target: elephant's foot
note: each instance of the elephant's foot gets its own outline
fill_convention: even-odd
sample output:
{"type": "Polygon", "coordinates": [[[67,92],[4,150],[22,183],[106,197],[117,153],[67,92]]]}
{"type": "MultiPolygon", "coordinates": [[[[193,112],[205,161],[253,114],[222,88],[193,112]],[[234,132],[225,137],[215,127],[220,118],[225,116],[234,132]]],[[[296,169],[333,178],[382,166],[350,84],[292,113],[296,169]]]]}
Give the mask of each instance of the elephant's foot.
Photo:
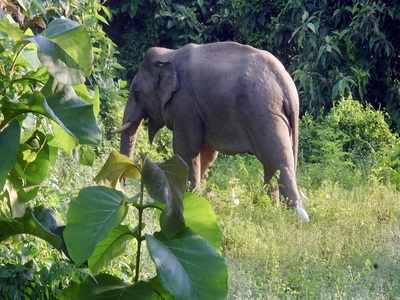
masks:
{"type": "Polygon", "coordinates": [[[309,216],[305,209],[301,206],[297,206],[294,208],[300,219],[303,223],[308,223],[310,221],[309,216]]]}
{"type": "Polygon", "coordinates": [[[301,199],[294,208],[295,208],[296,211],[298,215],[302,222],[307,223],[310,221],[308,213],[306,211],[303,206],[304,202],[304,200],[308,200],[308,199],[303,192],[299,190],[299,192],[301,199]]]}
{"type": "MultiPolygon", "coordinates": [[[[295,210],[298,216],[303,223],[308,223],[310,220],[309,216],[305,209],[304,208],[301,200],[296,202],[297,201],[291,201],[286,198],[284,198],[285,201],[283,202],[287,207],[295,210]]],[[[303,196],[302,194],[301,196],[303,196]]]]}

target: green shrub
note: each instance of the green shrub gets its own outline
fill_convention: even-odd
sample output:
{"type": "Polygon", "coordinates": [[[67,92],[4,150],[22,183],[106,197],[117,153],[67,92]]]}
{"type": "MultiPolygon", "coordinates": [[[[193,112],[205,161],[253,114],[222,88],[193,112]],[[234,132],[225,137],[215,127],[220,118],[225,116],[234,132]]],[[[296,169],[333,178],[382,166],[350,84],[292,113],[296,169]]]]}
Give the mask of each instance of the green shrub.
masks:
{"type": "Polygon", "coordinates": [[[395,143],[397,138],[395,134],[391,132],[388,124],[385,119],[385,114],[381,111],[374,110],[370,105],[363,106],[361,103],[350,98],[339,102],[332,110],[327,119],[327,123],[335,130],[343,134],[343,151],[350,153],[354,161],[358,161],[368,157],[374,157],[377,153],[387,152],[395,143]]]}
{"type": "Polygon", "coordinates": [[[395,147],[398,142],[398,138],[391,130],[385,118],[384,112],[374,109],[369,105],[364,105],[350,97],[335,104],[327,116],[319,119],[314,119],[306,113],[301,122],[300,145],[300,161],[309,172],[314,183],[319,183],[325,179],[332,179],[350,186],[354,185],[358,178],[360,180],[373,177],[379,180],[392,179],[398,167],[392,163],[395,147]]]}

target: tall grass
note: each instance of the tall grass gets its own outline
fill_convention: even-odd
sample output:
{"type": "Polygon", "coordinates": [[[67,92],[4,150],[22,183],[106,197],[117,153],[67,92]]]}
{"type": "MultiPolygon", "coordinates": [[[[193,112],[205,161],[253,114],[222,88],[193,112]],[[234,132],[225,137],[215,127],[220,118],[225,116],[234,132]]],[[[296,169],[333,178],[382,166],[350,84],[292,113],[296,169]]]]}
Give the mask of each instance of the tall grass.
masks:
{"type": "MultiPolygon", "coordinates": [[[[400,296],[400,255],[397,249],[400,239],[399,216],[400,212],[399,196],[395,189],[375,182],[369,182],[365,180],[363,184],[347,189],[341,185],[326,181],[319,187],[313,190],[303,187],[307,192],[309,199],[306,204],[311,218],[310,224],[300,224],[293,211],[272,204],[263,188],[260,174],[261,168],[253,157],[227,157],[219,161],[211,173],[206,191],[219,216],[224,235],[224,252],[228,261],[230,273],[230,299],[294,299],[298,298],[319,299],[392,299],[400,296]],[[221,178],[225,178],[225,182],[221,182],[221,178]]],[[[308,174],[302,174],[303,180],[308,174]]]]}

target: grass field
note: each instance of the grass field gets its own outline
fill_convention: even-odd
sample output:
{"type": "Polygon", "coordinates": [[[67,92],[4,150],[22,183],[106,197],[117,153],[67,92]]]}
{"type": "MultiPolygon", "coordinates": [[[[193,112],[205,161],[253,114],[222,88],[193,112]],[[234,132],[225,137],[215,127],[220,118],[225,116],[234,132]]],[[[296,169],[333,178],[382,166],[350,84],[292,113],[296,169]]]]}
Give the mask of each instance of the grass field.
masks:
{"type": "MultiPolygon", "coordinates": [[[[314,184],[316,173],[314,169],[311,179],[306,167],[300,168],[299,182],[308,199],[305,205],[311,217],[310,224],[301,224],[293,211],[273,204],[265,192],[262,182],[262,169],[256,158],[249,156],[221,156],[210,173],[203,192],[215,209],[223,234],[223,250],[229,268],[229,299],[397,299],[400,295],[400,257],[398,249],[400,244],[399,195],[395,188],[364,178],[354,178],[354,186],[336,184],[326,179],[314,184]]],[[[71,277],[72,267],[62,260],[55,250],[50,250],[45,243],[31,238],[25,238],[22,243],[12,245],[2,244],[0,248],[0,261],[23,263],[33,258],[38,269],[50,269],[48,283],[41,277],[42,284],[67,284],[71,277]]],[[[55,207],[61,217],[65,217],[68,202],[81,187],[93,184],[92,180],[99,166],[92,168],[80,166],[73,159],[61,161],[55,167],[56,171],[42,197],[48,205],[55,207]]],[[[133,242],[125,255],[115,260],[107,270],[126,280],[132,280],[132,258],[135,250],[133,242]]],[[[143,266],[145,273],[143,278],[150,277],[155,268],[145,266],[150,259],[144,254],[143,266]]],[[[145,229],[152,231],[158,229],[155,223],[145,229]]],[[[77,278],[81,273],[73,271],[73,278],[77,278]]],[[[129,221],[135,223],[135,216],[130,216],[129,221]]]]}
{"type": "MultiPolygon", "coordinates": [[[[256,160],[250,157],[229,157],[218,161],[209,178],[206,193],[212,202],[219,217],[224,236],[224,252],[228,261],[230,278],[230,299],[397,299],[400,295],[400,257],[398,249],[400,241],[399,214],[399,194],[392,188],[369,182],[347,189],[326,181],[318,188],[310,190],[303,186],[308,198],[306,205],[312,221],[308,224],[301,224],[293,212],[284,208],[273,205],[263,191],[261,169],[256,160]]],[[[302,174],[300,180],[305,178],[308,174],[302,174]]]]}

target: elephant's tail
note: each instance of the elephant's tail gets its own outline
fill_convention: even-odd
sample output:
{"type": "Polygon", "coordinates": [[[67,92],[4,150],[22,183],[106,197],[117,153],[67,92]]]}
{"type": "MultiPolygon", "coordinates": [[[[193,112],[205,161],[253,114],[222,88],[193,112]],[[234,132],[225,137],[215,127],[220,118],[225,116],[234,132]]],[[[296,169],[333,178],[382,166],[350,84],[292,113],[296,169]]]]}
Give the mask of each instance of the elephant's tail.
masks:
{"type": "Polygon", "coordinates": [[[299,102],[297,92],[290,95],[285,95],[284,107],[285,113],[289,121],[291,131],[292,147],[294,162],[294,168],[295,174],[297,169],[298,153],[299,130],[299,102]]]}
{"type": "Polygon", "coordinates": [[[294,170],[296,174],[297,168],[298,154],[298,150],[299,130],[299,120],[298,111],[298,109],[296,114],[296,112],[292,110],[291,112],[290,121],[292,128],[292,142],[294,161],[294,170]]]}

